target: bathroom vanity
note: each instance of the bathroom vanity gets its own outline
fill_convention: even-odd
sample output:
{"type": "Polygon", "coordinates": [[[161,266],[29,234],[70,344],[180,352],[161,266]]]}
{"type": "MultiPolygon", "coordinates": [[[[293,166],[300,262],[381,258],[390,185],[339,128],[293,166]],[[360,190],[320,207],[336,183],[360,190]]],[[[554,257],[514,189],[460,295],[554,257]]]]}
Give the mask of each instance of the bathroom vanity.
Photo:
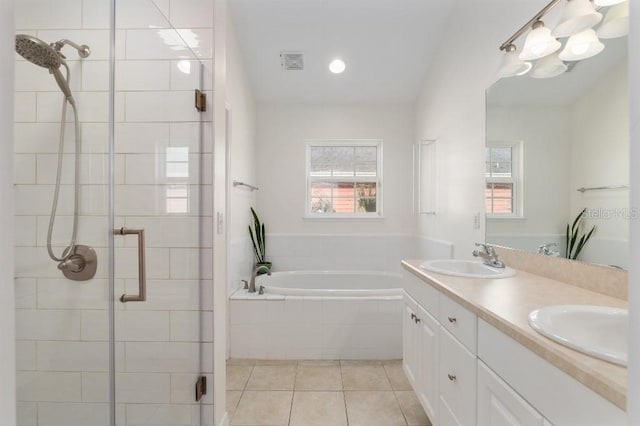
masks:
{"type": "Polygon", "coordinates": [[[528,313],[545,306],[568,304],[598,305],[625,308],[625,300],[519,270],[515,276],[501,279],[482,279],[451,276],[426,271],[420,267],[421,261],[404,261],[404,287],[406,295],[403,317],[403,367],[422,405],[434,426],[447,425],[553,425],[557,426],[626,425],[626,368],[569,349],[538,334],[528,324],[528,313]]]}

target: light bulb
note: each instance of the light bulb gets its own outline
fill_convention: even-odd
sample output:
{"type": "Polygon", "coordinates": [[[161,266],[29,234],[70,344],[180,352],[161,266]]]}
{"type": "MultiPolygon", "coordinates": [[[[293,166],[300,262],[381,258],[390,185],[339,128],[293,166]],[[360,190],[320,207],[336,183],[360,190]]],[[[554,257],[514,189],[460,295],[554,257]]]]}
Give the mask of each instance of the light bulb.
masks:
{"type": "Polygon", "coordinates": [[[346,67],[346,66],[345,62],[340,59],[334,59],[334,60],[330,62],[329,67],[330,71],[335,74],[339,74],[345,71],[346,67]]]}

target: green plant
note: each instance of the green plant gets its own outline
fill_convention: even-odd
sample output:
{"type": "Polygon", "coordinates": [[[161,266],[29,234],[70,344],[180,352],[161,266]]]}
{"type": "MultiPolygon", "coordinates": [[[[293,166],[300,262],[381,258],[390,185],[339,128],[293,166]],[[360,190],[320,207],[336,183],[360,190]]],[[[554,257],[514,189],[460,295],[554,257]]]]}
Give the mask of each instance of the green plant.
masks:
{"type": "Polygon", "coordinates": [[[265,239],[265,227],[264,223],[261,223],[259,218],[252,206],[250,209],[252,214],[253,220],[253,230],[251,225],[248,226],[249,232],[252,242],[257,263],[265,263],[266,244],[265,239]]]}
{"type": "Polygon", "coordinates": [[[594,232],[596,227],[594,225],[589,232],[580,236],[580,229],[587,209],[585,207],[574,220],[572,225],[567,224],[566,231],[566,243],[565,258],[576,260],[584,247],[591,237],[594,232]]]}

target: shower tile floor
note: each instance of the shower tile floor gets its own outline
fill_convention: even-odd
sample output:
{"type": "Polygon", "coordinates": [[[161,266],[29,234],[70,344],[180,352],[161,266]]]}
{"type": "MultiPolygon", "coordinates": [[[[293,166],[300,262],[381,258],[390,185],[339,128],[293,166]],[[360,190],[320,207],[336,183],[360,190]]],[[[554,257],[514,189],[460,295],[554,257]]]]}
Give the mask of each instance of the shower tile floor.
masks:
{"type": "Polygon", "coordinates": [[[402,361],[292,361],[244,360],[232,359],[227,362],[227,409],[233,426],[431,426],[402,369],[402,361]]]}

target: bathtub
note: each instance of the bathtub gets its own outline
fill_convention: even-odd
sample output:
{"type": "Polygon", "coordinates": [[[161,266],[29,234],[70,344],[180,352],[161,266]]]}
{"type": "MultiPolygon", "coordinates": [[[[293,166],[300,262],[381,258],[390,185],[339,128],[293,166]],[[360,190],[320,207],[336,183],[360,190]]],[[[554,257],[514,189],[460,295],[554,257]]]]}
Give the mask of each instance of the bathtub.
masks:
{"type": "Polygon", "coordinates": [[[230,357],[235,358],[264,359],[398,359],[402,357],[402,314],[403,294],[401,274],[373,271],[289,271],[260,276],[256,280],[256,288],[263,286],[264,294],[249,294],[245,289],[237,290],[230,298],[229,319],[230,357]]]}

